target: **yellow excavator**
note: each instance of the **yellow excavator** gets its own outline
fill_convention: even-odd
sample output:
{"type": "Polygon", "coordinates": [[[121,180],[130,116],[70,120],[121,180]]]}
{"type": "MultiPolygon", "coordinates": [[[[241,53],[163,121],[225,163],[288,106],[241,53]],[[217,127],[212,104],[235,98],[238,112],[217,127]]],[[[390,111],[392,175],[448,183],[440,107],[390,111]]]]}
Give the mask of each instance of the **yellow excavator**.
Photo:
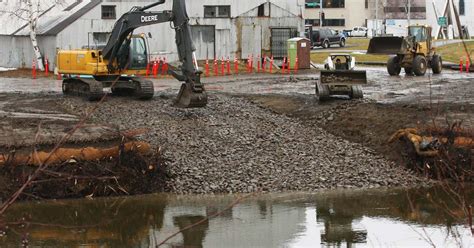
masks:
{"type": "Polygon", "coordinates": [[[375,37],[371,39],[368,47],[367,54],[396,55],[389,58],[387,66],[388,73],[392,76],[399,75],[402,67],[407,75],[414,74],[417,76],[424,76],[428,68],[432,68],[433,74],[438,74],[442,72],[442,60],[441,56],[437,54],[432,43],[432,27],[425,25],[412,25],[408,27],[408,37],[375,37]]]}
{"type": "Polygon", "coordinates": [[[195,48],[192,42],[189,24],[189,19],[186,11],[185,0],[173,0],[172,10],[158,11],[146,11],[151,8],[165,3],[165,0],[161,0],[155,3],[142,7],[135,7],[123,15],[115,24],[108,42],[102,50],[83,49],[71,50],[59,50],[57,58],[58,72],[64,76],[62,88],[64,94],[83,96],[92,101],[101,99],[104,94],[103,87],[111,87],[112,94],[133,96],[138,99],[147,100],[152,98],[154,94],[153,82],[139,76],[145,74],[150,58],[148,43],[145,36],[133,34],[134,29],[144,26],[167,22],[171,22],[176,34],[176,44],[178,48],[178,55],[181,65],[177,68],[170,65],[168,73],[183,83],[178,94],[176,105],[185,108],[207,106],[207,94],[200,79],[201,71],[199,71],[195,54],[195,48]]]}

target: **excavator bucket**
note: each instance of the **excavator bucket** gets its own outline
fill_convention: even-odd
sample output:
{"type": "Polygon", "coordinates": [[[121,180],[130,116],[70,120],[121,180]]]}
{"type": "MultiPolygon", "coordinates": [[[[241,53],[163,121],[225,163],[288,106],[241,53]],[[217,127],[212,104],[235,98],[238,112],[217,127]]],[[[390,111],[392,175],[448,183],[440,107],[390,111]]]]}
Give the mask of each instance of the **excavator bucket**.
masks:
{"type": "Polygon", "coordinates": [[[325,71],[321,71],[321,76],[320,80],[322,84],[337,84],[352,85],[356,85],[367,84],[367,78],[366,71],[364,70],[323,70],[325,71]]]}
{"type": "Polygon", "coordinates": [[[402,54],[403,52],[403,48],[405,47],[406,41],[403,37],[375,37],[370,40],[369,46],[367,52],[367,54],[380,54],[385,55],[402,54]]]}
{"type": "Polygon", "coordinates": [[[178,94],[175,104],[177,107],[184,108],[198,108],[205,107],[207,104],[207,98],[208,100],[207,94],[202,85],[200,87],[194,86],[190,83],[183,83],[178,94]]]}

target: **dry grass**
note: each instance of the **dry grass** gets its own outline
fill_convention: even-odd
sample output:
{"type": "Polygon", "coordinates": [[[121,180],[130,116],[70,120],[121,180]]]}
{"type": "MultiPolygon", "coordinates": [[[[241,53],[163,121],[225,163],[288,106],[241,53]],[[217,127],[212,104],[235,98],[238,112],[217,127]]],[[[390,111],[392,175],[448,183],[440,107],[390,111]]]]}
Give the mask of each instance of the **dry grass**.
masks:
{"type": "MultiPolygon", "coordinates": [[[[444,61],[447,61],[455,63],[459,63],[459,62],[462,57],[465,64],[466,57],[466,53],[464,47],[462,43],[455,43],[457,44],[452,44],[444,46],[438,47],[436,50],[442,57],[444,61]]],[[[471,42],[466,42],[467,47],[471,54],[471,58],[474,59],[474,41],[469,41],[471,42]]]]}

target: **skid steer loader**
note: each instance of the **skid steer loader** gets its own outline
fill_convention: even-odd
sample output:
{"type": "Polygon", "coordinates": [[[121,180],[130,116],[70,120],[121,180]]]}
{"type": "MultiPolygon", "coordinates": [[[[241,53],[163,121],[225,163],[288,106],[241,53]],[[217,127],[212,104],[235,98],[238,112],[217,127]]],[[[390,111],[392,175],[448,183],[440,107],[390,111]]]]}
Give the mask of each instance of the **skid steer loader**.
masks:
{"type": "Polygon", "coordinates": [[[332,54],[326,59],[324,67],[325,69],[320,72],[320,80],[316,84],[316,94],[318,97],[319,101],[326,101],[333,95],[346,95],[353,99],[363,98],[362,87],[359,85],[367,84],[367,76],[365,70],[355,70],[355,58],[348,54],[341,53],[339,54],[332,54]]]}
{"type": "Polygon", "coordinates": [[[421,76],[425,75],[427,68],[431,67],[434,74],[439,74],[442,70],[442,60],[441,56],[437,54],[432,44],[432,29],[430,26],[422,25],[413,25],[408,27],[408,37],[375,37],[371,39],[368,47],[367,54],[396,55],[391,57],[390,57],[387,63],[387,71],[392,77],[400,74],[402,67],[407,75],[415,74],[417,76],[421,76]]]}

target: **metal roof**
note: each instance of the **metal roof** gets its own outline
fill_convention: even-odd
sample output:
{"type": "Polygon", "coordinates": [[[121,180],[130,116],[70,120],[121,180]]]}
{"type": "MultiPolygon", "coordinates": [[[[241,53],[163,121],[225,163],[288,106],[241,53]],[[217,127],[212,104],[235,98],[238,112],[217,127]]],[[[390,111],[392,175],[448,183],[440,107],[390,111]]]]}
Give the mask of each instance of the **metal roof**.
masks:
{"type": "MultiPolygon", "coordinates": [[[[70,3],[64,9],[64,6],[56,4],[51,6],[41,13],[39,16],[37,28],[37,35],[56,35],[83,15],[98,5],[103,1],[101,0],[75,0],[74,2],[68,1],[65,3],[70,3]]],[[[25,36],[29,35],[29,30],[27,22],[22,20],[16,20],[11,23],[17,24],[17,28],[13,31],[8,33],[3,33],[6,35],[21,36],[25,36]]],[[[3,16],[3,19],[8,18],[16,18],[9,15],[7,16],[3,16]]]]}

